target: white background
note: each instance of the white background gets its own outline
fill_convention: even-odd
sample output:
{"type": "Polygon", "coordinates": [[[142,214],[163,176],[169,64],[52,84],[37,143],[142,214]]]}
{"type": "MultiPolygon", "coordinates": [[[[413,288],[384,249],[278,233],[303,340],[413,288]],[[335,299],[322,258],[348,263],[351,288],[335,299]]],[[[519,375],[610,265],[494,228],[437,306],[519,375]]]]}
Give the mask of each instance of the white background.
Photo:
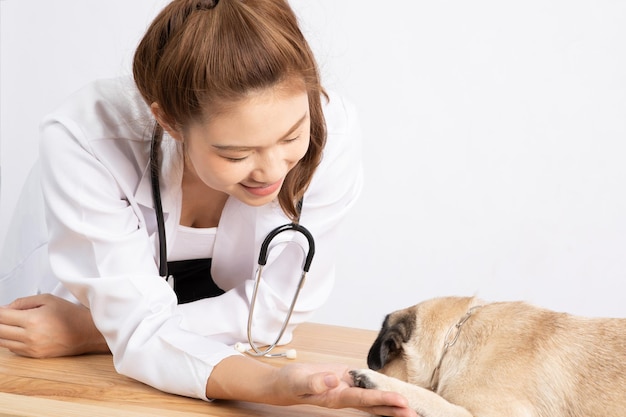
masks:
{"type": "MultiPolygon", "coordinates": [[[[376,329],[387,312],[439,295],[478,295],[489,300],[525,300],[554,309],[585,315],[626,317],[626,2],[605,0],[451,1],[291,0],[318,57],[326,87],[345,93],[359,108],[365,137],[366,186],[362,198],[347,222],[339,260],[336,291],[313,321],[376,329]]],[[[12,209],[26,173],[37,154],[37,126],[42,116],[56,106],[59,101],[91,79],[129,73],[133,50],[147,25],[166,1],[90,0],[6,0],[1,2],[1,152],[0,239],[4,238],[12,209]]]]}

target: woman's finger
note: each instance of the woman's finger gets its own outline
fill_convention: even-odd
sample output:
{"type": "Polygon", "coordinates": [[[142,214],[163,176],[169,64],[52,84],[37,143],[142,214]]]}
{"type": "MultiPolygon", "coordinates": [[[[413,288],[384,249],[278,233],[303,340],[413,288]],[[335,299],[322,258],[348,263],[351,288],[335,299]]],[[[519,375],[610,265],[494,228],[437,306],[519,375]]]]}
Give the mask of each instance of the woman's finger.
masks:
{"type": "Polygon", "coordinates": [[[370,414],[378,416],[401,417],[420,417],[415,411],[405,408],[394,407],[382,406],[377,406],[360,410],[370,414]]]}
{"type": "Polygon", "coordinates": [[[24,340],[26,338],[26,334],[25,330],[21,327],[10,325],[0,323],[0,347],[5,348],[16,354],[23,355],[25,351],[26,347],[24,340]]]}
{"type": "Polygon", "coordinates": [[[417,413],[408,407],[408,401],[402,395],[392,392],[373,390],[366,390],[359,388],[353,388],[345,391],[347,394],[356,396],[353,400],[361,403],[361,405],[355,405],[354,407],[375,415],[379,415],[399,417],[416,417],[417,413]]]}
{"type": "Polygon", "coordinates": [[[0,323],[0,340],[24,342],[25,335],[25,331],[22,327],[16,326],[0,323]]]}
{"type": "Polygon", "coordinates": [[[13,309],[20,310],[25,310],[30,309],[37,308],[43,305],[48,297],[49,296],[45,294],[36,295],[27,297],[19,298],[15,300],[6,307],[13,309]]]}
{"type": "Polygon", "coordinates": [[[4,308],[0,308],[0,325],[3,325],[13,327],[24,328],[24,311],[16,310],[12,308],[2,307],[4,308]]]}
{"type": "Polygon", "coordinates": [[[27,353],[27,347],[24,343],[17,341],[13,340],[1,339],[0,337],[0,348],[5,348],[14,353],[21,356],[29,356],[27,353]]]}
{"type": "Polygon", "coordinates": [[[312,395],[321,394],[329,390],[337,387],[341,382],[337,375],[330,373],[317,373],[310,376],[305,392],[305,395],[312,395]]]}
{"type": "Polygon", "coordinates": [[[400,407],[407,407],[408,403],[404,397],[396,393],[370,389],[352,387],[344,390],[341,392],[342,400],[354,405],[356,407],[375,407],[379,406],[400,407]]]}

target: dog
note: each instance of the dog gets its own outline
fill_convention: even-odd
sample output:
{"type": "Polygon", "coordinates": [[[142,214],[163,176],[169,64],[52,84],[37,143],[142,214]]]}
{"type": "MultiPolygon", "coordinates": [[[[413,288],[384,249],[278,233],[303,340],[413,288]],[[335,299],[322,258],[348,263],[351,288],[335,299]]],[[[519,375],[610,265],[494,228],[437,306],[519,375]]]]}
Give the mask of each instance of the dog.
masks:
{"type": "Polygon", "coordinates": [[[350,370],[355,386],[397,392],[404,395],[413,409],[423,417],[626,417],[626,318],[587,318],[553,311],[517,301],[486,303],[474,297],[442,297],[428,300],[411,307],[388,314],[368,354],[367,361],[369,369],[350,370]]]}

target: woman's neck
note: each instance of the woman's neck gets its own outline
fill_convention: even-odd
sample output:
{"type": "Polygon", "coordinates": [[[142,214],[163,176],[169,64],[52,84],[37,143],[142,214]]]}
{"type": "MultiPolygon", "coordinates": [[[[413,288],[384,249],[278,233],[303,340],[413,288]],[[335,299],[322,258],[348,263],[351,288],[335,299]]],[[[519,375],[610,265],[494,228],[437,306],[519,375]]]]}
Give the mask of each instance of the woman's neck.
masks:
{"type": "Polygon", "coordinates": [[[228,198],[227,194],[223,192],[215,190],[207,186],[192,170],[185,168],[182,183],[182,206],[180,224],[187,227],[202,228],[217,227],[223,209],[228,198]]]}

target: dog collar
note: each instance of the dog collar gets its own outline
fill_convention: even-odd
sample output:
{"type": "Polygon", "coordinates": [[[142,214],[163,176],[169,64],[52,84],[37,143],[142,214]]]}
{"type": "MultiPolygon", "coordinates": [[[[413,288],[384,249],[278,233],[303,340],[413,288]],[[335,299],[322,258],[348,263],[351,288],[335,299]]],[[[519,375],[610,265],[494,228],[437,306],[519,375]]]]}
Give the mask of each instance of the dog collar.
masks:
{"type": "Polygon", "coordinates": [[[439,373],[444,358],[449,348],[454,345],[457,341],[463,325],[477,309],[483,306],[481,304],[470,308],[463,317],[460,318],[458,322],[449,328],[444,339],[444,344],[442,352],[436,367],[434,368],[430,382],[430,388],[433,392],[437,391],[439,383],[439,373]]]}

